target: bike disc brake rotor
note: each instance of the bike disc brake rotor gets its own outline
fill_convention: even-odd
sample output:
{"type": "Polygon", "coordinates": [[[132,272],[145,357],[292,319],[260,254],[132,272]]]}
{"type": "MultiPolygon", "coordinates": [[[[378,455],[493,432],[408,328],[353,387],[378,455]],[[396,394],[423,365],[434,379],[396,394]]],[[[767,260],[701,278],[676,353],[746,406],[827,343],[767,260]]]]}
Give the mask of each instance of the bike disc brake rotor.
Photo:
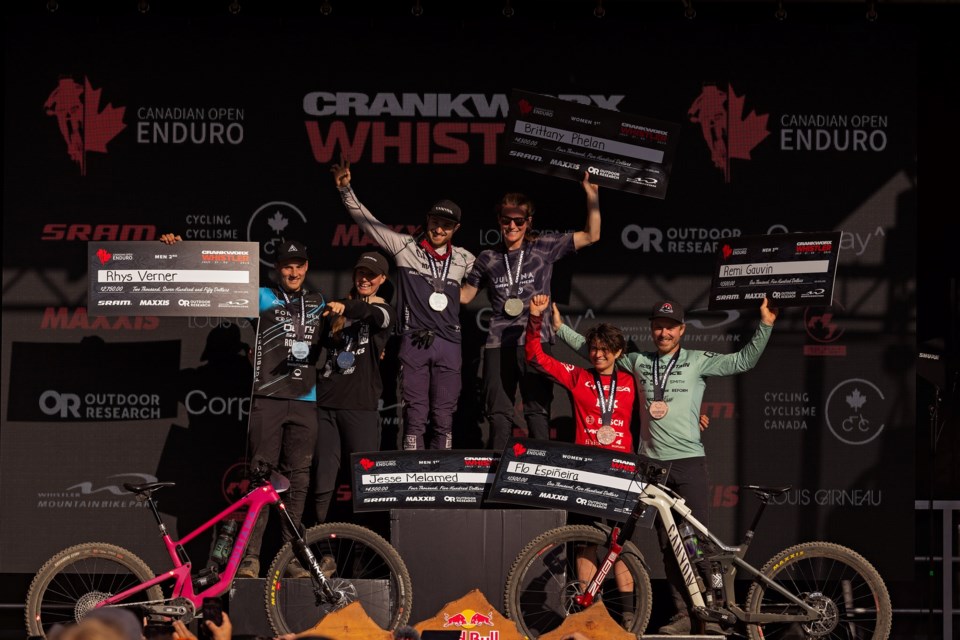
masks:
{"type": "Polygon", "coordinates": [[[806,595],[805,602],[818,611],[822,615],[819,620],[808,623],[804,623],[801,625],[805,632],[811,636],[816,638],[827,636],[837,627],[839,620],[839,613],[836,604],[833,600],[821,593],[817,592],[806,595]]]}
{"type": "MultiPolygon", "coordinates": [[[[562,601],[564,609],[567,615],[571,615],[578,612],[582,611],[583,607],[578,604],[575,598],[585,593],[579,580],[571,580],[564,585],[562,597],[562,601]]],[[[598,593],[593,602],[599,602],[602,594],[598,593]]]]}
{"type": "Polygon", "coordinates": [[[329,608],[331,612],[338,610],[358,600],[358,593],[355,585],[351,581],[338,578],[332,578],[327,580],[330,587],[338,597],[336,602],[322,605],[325,608],[329,608]]]}

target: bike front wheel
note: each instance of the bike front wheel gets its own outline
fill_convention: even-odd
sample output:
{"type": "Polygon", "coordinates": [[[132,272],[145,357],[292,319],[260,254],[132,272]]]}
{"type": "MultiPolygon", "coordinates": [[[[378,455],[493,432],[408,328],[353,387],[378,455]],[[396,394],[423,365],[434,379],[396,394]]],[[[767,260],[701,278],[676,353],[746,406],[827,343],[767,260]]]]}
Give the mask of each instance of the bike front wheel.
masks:
{"type": "MultiPolygon", "coordinates": [[[[154,575],[146,563],[126,549],[106,543],[84,543],[63,550],[44,563],[32,581],[28,591],[25,609],[25,619],[28,635],[45,637],[55,624],[68,625],[79,621],[100,602],[109,597],[152,579],[154,575]]],[[[160,586],[154,586],[133,596],[130,606],[134,608],[139,602],[161,600],[163,596],[160,586]]]]}
{"type": "MultiPolygon", "coordinates": [[[[828,542],[812,542],[794,546],[780,552],[765,564],[760,572],[820,612],[822,618],[811,622],[769,623],[747,626],[749,637],[754,640],[853,638],[860,640],[884,640],[889,637],[892,621],[892,610],[888,591],[879,573],[864,557],[845,547],[828,542]]],[[[756,580],[747,594],[746,611],[751,613],[801,614],[798,607],[788,602],[781,594],[756,580]]]]}
{"type": "MultiPolygon", "coordinates": [[[[582,593],[607,554],[610,541],[604,532],[593,526],[573,525],[550,530],[534,539],[519,555],[508,576],[505,592],[505,612],[529,638],[536,638],[558,627],[567,616],[582,610],[573,598],[582,593]]],[[[602,584],[597,599],[603,603],[611,617],[628,632],[639,634],[645,629],[651,614],[652,594],[649,576],[638,557],[623,553],[602,584]]]]}
{"type": "MultiPolygon", "coordinates": [[[[408,571],[399,554],[386,540],[372,531],[358,525],[343,523],[328,523],[306,529],[305,541],[336,591],[346,597],[346,602],[359,601],[367,615],[382,628],[392,630],[404,624],[409,618],[412,601],[412,587],[408,571]]],[[[286,543],[280,551],[268,570],[265,599],[268,618],[276,634],[298,633],[314,627],[322,618],[336,608],[330,603],[317,603],[312,579],[287,577],[300,568],[291,543],[286,543]]]]}

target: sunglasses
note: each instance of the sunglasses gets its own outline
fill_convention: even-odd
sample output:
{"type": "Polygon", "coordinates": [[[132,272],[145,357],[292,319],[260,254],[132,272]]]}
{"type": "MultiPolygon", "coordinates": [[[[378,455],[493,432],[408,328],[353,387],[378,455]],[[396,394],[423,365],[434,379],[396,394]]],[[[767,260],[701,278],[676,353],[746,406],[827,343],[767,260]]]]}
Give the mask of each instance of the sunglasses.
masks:
{"type": "Polygon", "coordinates": [[[525,227],[528,221],[528,217],[518,217],[503,215],[499,216],[499,221],[502,226],[509,226],[513,225],[519,228],[525,227]]]}

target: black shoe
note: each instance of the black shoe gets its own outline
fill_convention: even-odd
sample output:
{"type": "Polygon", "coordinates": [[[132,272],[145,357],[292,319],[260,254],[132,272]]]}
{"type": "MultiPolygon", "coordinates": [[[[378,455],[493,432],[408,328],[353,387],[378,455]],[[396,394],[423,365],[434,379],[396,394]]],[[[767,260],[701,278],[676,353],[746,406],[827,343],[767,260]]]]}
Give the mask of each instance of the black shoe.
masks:
{"type": "Polygon", "coordinates": [[[692,629],[691,620],[688,612],[685,611],[674,614],[667,624],[659,628],[658,633],[664,635],[689,635],[692,629]]]}
{"type": "Polygon", "coordinates": [[[235,577],[242,578],[258,578],[260,567],[258,558],[253,556],[248,556],[243,558],[235,577]]]}

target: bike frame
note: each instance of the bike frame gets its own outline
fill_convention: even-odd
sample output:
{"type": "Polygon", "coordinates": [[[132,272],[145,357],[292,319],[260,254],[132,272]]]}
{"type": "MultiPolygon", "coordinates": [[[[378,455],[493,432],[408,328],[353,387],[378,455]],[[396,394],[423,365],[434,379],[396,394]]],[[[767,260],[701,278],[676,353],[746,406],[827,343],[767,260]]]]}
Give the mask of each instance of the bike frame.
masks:
{"type": "MultiPolygon", "coordinates": [[[[711,610],[706,605],[703,595],[705,588],[687,553],[675,519],[674,513],[690,524],[699,535],[701,540],[709,540],[720,552],[704,557],[711,562],[718,562],[723,568],[723,580],[726,609],[744,623],[757,624],[772,622],[807,622],[817,620],[822,616],[818,611],[767,577],[743,559],[753,537],[754,530],[765,505],[765,501],[755,516],[743,544],[736,546],[727,546],[693,516],[684,499],[665,486],[652,483],[641,484],[642,494],[630,518],[628,527],[630,531],[647,505],[655,508],[666,531],[674,555],[695,610],[711,610]],[[803,613],[748,613],[736,604],[734,581],[738,569],[741,569],[800,608],[803,613]]],[[[589,606],[595,600],[603,582],[626,545],[633,545],[628,542],[621,544],[620,537],[622,529],[618,526],[609,531],[610,547],[604,560],[582,594],[574,598],[580,606],[589,606]]]]}
{"type": "Polygon", "coordinates": [[[186,598],[198,612],[204,598],[220,596],[228,590],[235,576],[258,516],[266,505],[277,504],[284,510],[284,506],[276,489],[268,483],[258,487],[208,521],[179,540],[174,540],[169,534],[159,515],[152,497],[146,497],[157,519],[162,539],[174,567],[152,579],[103,600],[96,607],[117,605],[136,593],[143,592],[151,587],[171,580],[175,581],[171,598],[186,598]],[[195,592],[191,575],[192,564],[186,556],[183,545],[191,541],[235,512],[244,508],[250,508],[237,534],[229,560],[218,581],[200,592],[195,592]]]}

